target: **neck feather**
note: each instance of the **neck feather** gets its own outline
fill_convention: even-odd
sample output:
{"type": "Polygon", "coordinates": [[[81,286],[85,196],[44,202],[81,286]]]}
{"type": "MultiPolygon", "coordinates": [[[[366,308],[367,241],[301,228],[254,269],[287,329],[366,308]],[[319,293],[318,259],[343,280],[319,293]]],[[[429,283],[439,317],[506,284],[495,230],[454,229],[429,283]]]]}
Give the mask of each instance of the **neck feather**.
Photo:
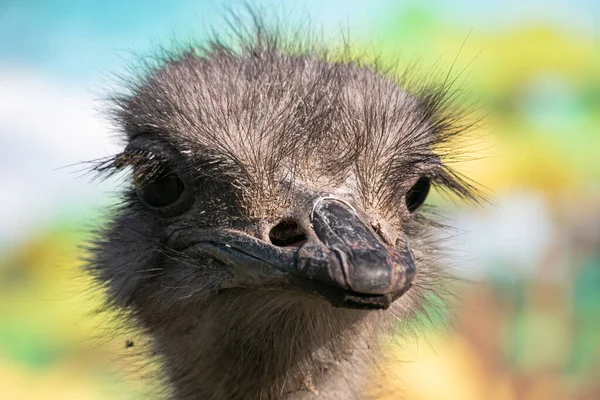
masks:
{"type": "Polygon", "coordinates": [[[154,340],[155,349],[163,358],[165,369],[172,386],[173,398],[180,400],[204,398],[217,399],[308,399],[318,395],[318,399],[362,398],[362,385],[377,354],[379,335],[392,325],[390,313],[385,311],[363,311],[334,308],[322,300],[276,290],[249,290],[229,290],[201,303],[179,304],[176,313],[158,316],[154,313],[153,318],[143,321],[154,340]]]}

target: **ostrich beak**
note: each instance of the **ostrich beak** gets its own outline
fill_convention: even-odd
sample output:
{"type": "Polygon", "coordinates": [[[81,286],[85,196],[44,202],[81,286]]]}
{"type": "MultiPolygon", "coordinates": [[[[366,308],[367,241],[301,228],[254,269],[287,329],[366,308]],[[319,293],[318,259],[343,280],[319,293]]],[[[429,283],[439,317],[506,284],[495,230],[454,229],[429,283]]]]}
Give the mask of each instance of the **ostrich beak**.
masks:
{"type": "Polygon", "coordinates": [[[415,259],[409,247],[398,248],[387,245],[351,205],[341,200],[328,197],[318,197],[309,208],[296,210],[297,220],[306,237],[306,241],[296,246],[277,246],[240,231],[227,229],[215,230],[200,229],[173,236],[172,248],[182,251],[190,248],[194,254],[202,253],[232,267],[234,276],[225,287],[251,287],[262,286],[275,282],[286,282],[315,295],[325,298],[337,307],[368,309],[384,309],[410,289],[415,273],[415,259]]]}
{"type": "Polygon", "coordinates": [[[386,308],[409,289],[415,274],[415,259],[409,248],[398,249],[387,245],[382,239],[363,219],[355,209],[345,202],[334,198],[320,198],[315,202],[310,216],[312,232],[307,235],[308,241],[298,249],[296,266],[298,275],[308,279],[304,283],[306,287],[327,298],[336,306],[355,308],[386,308]]]}

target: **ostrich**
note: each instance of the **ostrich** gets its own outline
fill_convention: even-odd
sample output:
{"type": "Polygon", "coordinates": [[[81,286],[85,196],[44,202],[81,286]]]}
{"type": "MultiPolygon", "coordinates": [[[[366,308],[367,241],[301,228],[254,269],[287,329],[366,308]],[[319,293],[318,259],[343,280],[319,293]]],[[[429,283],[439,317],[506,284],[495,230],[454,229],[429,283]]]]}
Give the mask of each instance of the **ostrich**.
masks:
{"type": "Polygon", "coordinates": [[[113,97],[112,116],[125,142],[123,152],[97,165],[95,169],[108,174],[130,168],[132,177],[113,216],[91,245],[92,257],[88,269],[106,291],[110,305],[126,311],[123,315],[151,338],[152,353],[158,354],[169,386],[170,399],[344,399],[365,398],[364,386],[380,354],[377,344],[381,337],[423,310],[430,295],[441,293],[448,274],[442,269],[436,235],[431,231],[441,225],[423,205],[432,185],[477,200],[473,187],[447,165],[455,154],[450,140],[465,131],[449,82],[435,86],[408,79],[352,57],[348,51],[328,52],[323,45],[285,41],[280,33],[257,22],[253,29],[238,31],[234,45],[217,40],[167,55],[127,85],[127,90],[113,97]]]}

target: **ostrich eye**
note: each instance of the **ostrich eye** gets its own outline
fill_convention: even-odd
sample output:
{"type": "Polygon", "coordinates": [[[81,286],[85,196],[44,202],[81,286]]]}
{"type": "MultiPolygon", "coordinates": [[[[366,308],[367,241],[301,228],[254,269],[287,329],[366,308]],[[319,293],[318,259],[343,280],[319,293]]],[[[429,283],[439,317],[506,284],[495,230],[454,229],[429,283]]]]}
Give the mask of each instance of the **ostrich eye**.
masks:
{"type": "Polygon", "coordinates": [[[161,167],[163,168],[150,179],[138,178],[134,179],[137,192],[140,197],[145,203],[151,207],[160,208],[168,206],[178,200],[181,196],[185,187],[180,178],[168,167],[161,167]]]}
{"type": "Polygon", "coordinates": [[[430,179],[425,177],[421,177],[406,194],[405,199],[407,208],[410,213],[415,212],[425,201],[427,197],[430,190],[430,179]]]}

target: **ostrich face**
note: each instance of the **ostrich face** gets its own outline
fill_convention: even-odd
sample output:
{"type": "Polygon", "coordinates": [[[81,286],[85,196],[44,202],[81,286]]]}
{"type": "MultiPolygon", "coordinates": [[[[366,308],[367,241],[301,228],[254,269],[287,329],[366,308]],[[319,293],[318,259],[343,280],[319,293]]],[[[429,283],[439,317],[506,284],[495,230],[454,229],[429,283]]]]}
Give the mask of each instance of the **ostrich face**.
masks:
{"type": "MultiPolygon", "coordinates": [[[[362,206],[352,185],[345,182],[339,185],[308,184],[297,178],[276,175],[266,182],[270,194],[257,203],[255,199],[246,199],[245,187],[253,185],[233,173],[220,176],[195,165],[215,165],[221,163],[223,155],[213,156],[201,164],[185,159],[186,151],[174,150],[171,143],[150,133],[132,139],[122,157],[135,154],[134,178],[136,202],[154,215],[155,222],[164,233],[162,244],[177,265],[168,268],[187,269],[209,265],[225,274],[217,289],[251,287],[292,288],[323,297],[336,306],[367,308],[385,308],[410,288],[415,272],[415,259],[405,234],[362,206]]],[[[429,178],[421,177],[414,181],[399,206],[409,214],[415,212],[423,202],[429,190],[429,178]]]]}
{"type": "Polygon", "coordinates": [[[104,238],[97,243],[94,270],[109,287],[113,300],[121,305],[149,301],[168,291],[176,298],[195,298],[249,288],[281,291],[325,299],[335,306],[354,308],[385,308],[415,285],[428,267],[419,261],[426,251],[421,234],[426,224],[419,211],[433,182],[467,195],[467,188],[444,164],[436,151],[456,131],[448,122],[454,117],[445,114],[447,86],[431,91],[422,87],[412,93],[377,71],[354,63],[328,62],[309,55],[286,55],[269,47],[236,53],[219,47],[199,56],[192,52],[171,59],[131,86],[129,94],[116,98],[115,116],[128,140],[123,152],[101,168],[132,167],[132,184],[104,238]]]}

